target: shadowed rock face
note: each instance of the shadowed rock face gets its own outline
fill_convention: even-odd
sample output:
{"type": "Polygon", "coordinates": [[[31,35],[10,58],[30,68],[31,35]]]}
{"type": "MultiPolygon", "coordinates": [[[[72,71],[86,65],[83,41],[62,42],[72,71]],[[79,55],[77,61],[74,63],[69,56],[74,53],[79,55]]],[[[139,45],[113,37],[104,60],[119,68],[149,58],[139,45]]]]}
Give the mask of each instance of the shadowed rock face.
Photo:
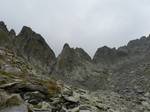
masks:
{"type": "Polygon", "coordinates": [[[0,21],[0,29],[4,31],[4,32],[8,32],[8,30],[4,22],[2,21],[0,21]]]}
{"type": "Polygon", "coordinates": [[[65,44],[61,53],[58,57],[57,62],[57,68],[58,70],[62,70],[67,69],[65,70],[71,71],[73,69],[74,63],[75,61],[76,63],[75,58],[75,53],[74,49],[70,48],[71,47],[67,44],[65,44]]]}
{"type": "Polygon", "coordinates": [[[103,47],[98,49],[95,54],[93,60],[95,63],[100,63],[105,64],[106,63],[110,64],[113,63],[114,59],[117,58],[117,54],[116,49],[112,49],[106,46],[103,47]]]}
{"type": "Polygon", "coordinates": [[[109,67],[110,66],[113,64],[117,63],[119,61],[123,58],[128,56],[128,51],[127,51],[125,47],[125,49],[123,48],[118,49],[118,50],[114,48],[110,48],[106,46],[103,47],[98,49],[95,54],[93,60],[94,63],[97,64],[101,64],[102,66],[106,66],[105,65],[109,67]]]}
{"type": "Polygon", "coordinates": [[[45,72],[49,73],[52,72],[53,66],[55,64],[56,58],[54,53],[50,47],[47,44],[41,35],[34,32],[31,28],[24,26],[19,34],[19,35],[16,36],[16,34],[14,30],[12,28],[9,32],[7,29],[6,24],[5,26],[4,22],[0,22],[0,47],[4,47],[12,50],[16,52],[17,55],[21,56],[31,63],[40,70],[42,69],[46,71],[45,72]]]}
{"type": "Polygon", "coordinates": [[[80,59],[88,60],[86,61],[91,61],[91,57],[81,48],[76,48],[75,50],[78,56],[82,58],[80,59]]]}
{"type": "Polygon", "coordinates": [[[4,22],[1,21],[0,24],[0,45],[1,47],[12,48],[12,45],[11,38],[9,38],[9,32],[4,22]]]}
{"type": "Polygon", "coordinates": [[[34,32],[31,28],[24,26],[19,34],[15,39],[15,43],[17,51],[17,53],[22,55],[24,57],[29,61],[36,65],[43,67],[50,67],[48,68],[49,70],[47,71],[51,72],[53,64],[55,63],[56,58],[54,52],[52,50],[47,44],[41,35],[34,32]]]}
{"type": "Polygon", "coordinates": [[[59,70],[71,72],[74,68],[74,67],[78,66],[82,66],[85,61],[91,61],[91,60],[90,56],[82,49],[80,48],[73,49],[75,48],[69,48],[71,47],[67,44],[65,44],[61,53],[58,57],[56,66],[57,70],[59,70]]]}
{"type": "Polygon", "coordinates": [[[79,86],[85,88],[87,88],[88,85],[88,89],[92,90],[96,90],[97,88],[101,88],[105,89],[106,85],[104,84],[102,85],[102,83],[107,82],[107,80],[108,74],[101,71],[101,69],[97,70],[96,66],[92,63],[92,61],[90,57],[83,49],[79,48],[69,48],[71,47],[67,44],[65,44],[62,51],[60,55],[58,56],[57,61],[55,68],[55,69],[52,75],[57,79],[61,79],[67,83],[68,83],[75,86],[79,86]],[[99,86],[100,84],[101,86],[99,86]]]}
{"type": "Polygon", "coordinates": [[[150,51],[150,36],[146,37],[144,36],[139,39],[133,40],[128,43],[127,46],[124,46],[117,49],[112,49],[107,47],[99,48],[96,53],[93,60],[99,67],[97,68],[104,67],[103,65],[105,65],[105,68],[111,70],[111,74],[112,74],[110,78],[110,85],[114,86],[113,87],[113,90],[120,92],[119,93],[131,96],[132,95],[139,94],[138,90],[139,91],[145,92],[149,91],[150,84],[149,82],[150,78],[149,75],[145,75],[145,74],[149,74],[150,66],[149,68],[150,62],[150,57],[149,59],[150,51]]]}
{"type": "Polygon", "coordinates": [[[110,47],[105,46],[101,48],[98,48],[98,49],[95,54],[93,60],[94,63],[97,64],[108,65],[109,68],[109,65],[114,65],[119,63],[127,60],[128,58],[130,62],[131,60],[129,59],[135,57],[133,56],[140,57],[138,56],[143,56],[149,53],[150,45],[150,38],[149,36],[147,37],[144,36],[139,39],[133,40],[128,43],[127,46],[123,46],[118,48],[119,49],[112,48],[108,48],[110,47]]]}

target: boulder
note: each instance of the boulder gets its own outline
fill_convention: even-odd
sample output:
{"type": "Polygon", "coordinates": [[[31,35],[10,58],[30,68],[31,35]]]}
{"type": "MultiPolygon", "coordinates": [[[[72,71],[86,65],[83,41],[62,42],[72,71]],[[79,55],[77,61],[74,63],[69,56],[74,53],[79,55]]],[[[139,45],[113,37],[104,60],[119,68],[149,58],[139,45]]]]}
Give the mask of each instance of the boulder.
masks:
{"type": "Polygon", "coordinates": [[[2,90],[0,90],[0,112],[28,112],[28,110],[27,106],[24,102],[22,98],[21,99],[20,95],[16,94],[9,94],[2,90]]]}

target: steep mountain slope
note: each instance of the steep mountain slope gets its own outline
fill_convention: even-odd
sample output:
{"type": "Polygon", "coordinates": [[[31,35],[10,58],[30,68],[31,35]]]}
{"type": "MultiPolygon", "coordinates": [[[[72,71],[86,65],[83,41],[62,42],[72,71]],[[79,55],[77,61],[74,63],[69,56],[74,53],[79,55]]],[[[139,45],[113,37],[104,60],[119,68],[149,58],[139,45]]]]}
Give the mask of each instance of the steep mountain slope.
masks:
{"type": "Polygon", "coordinates": [[[102,66],[102,62],[105,66],[103,66],[104,67],[110,70],[111,70],[110,85],[111,85],[113,90],[117,91],[120,93],[125,94],[129,94],[129,96],[133,95],[133,96],[139,92],[143,92],[144,93],[148,91],[150,91],[149,89],[150,85],[149,81],[150,79],[148,70],[149,72],[150,57],[149,59],[150,51],[149,53],[150,47],[150,38],[149,36],[147,37],[142,37],[139,39],[130,41],[127,45],[128,46],[124,46],[117,49],[105,48],[99,48],[96,53],[93,60],[97,66],[102,67],[102,66]],[[120,54],[122,55],[118,55],[118,53],[120,54]]]}
{"type": "Polygon", "coordinates": [[[52,75],[56,78],[57,76],[57,79],[60,79],[71,85],[76,86],[92,90],[97,90],[98,88],[105,89],[107,88],[106,85],[108,74],[102,70],[101,69],[97,69],[95,65],[93,64],[91,59],[90,57],[83,49],[79,48],[69,48],[71,47],[67,44],[65,44],[62,51],[60,55],[58,56],[57,61],[55,68],[55,69],[52,75]],[[88,85],[88,88],[87,87],[88,85]]]}
{"type": "Polygon", "coordinates": [[[56,60],[56,58],[54,52],[52,50],[47,44],[41,35],[34,32],[31,28],[24,26],[19,34],[14,40],[15,45],[15,49],[16,49],[18,54],[19,54],[25,58],[30,62],[36,66],[40,68],[37,69],[43,69],[49,73],[52,72],[53,66],[56,60]]]}
{"type": "Polygon", "coordinates": [[[7,48],[14,51],[16,54],[17,55],[25,59],[25,60],[30,62],[34,66],[38,73],[39,72],[44,72],[45,74],[49,74],[51,73],[53,69],[53,65],[55,64],[56,60],[55,54],[54,53],[50,47],[47,44],[41,35],[34,32],[31,28],[24,26],[19,34],[16,36],[15,32],[13,29],[9,31],[8,32],[6,25],[5,26],[4,22],[0,22],[0,46],[3,47],[7,48]]]}
{"type": "Polygon", "coordinates": [[[106,46],[103,47],[98,49],[95,54],[93,60],[94,63],[101,67],[107,67],[105,68],[110,67],[111,67],[111,65],[118,63],[122,60],[124,60],[127,56],[128,58],[128,50],[121,48],[118,49],[118,50],[115,48],[110,48],[106,46]]]}
{"type": "Polygon", "coordinates": [[[6,24],[5,26],[4,22],[0,22],[0,45],[1,47],[12,48],[13,44],[12,46],[12,39],[11,39],[9,34],[10,34],[8,30],[7,29],[6,24]]]}
{"type": "Polygon", "coordinates": [[[127,46],[124,46],[117,49],[113,48],[110,48],[106,46],[103,47],[98,49],[95,54],[94,58],[93,59],[94,63],[99,64],[104,64],[108,66],[109,67],[110,67],[117,64],[123,64],[127,62],[130,62],[135,60],[142,59],[147,55],[149,54],[150,44],[150,38],[149,36],[147,37],[144,36],[139,39],[133,40],[128,43],[127,46]]]}

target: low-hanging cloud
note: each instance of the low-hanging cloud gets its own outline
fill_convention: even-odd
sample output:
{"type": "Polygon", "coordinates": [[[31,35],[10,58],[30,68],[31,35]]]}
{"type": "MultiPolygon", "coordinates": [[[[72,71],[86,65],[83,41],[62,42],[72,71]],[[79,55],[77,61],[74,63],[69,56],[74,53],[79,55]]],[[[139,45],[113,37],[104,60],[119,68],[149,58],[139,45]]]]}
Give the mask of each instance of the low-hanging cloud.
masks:
{"type": "Polygon", "coordinates": [[[144,35],[148,35],[150,31],[150,1],[148,0],[89,0],[0,0],[0,20],[3,20],[7,24],[9,29],[12,28],[16,30],[16,33],[20,31],[23,25],[29,26],[38,33],[42,34],[50,46],[55,52],[57,54],[59,54],[63,46],[67,41],[72,47],[81,47],[85,49],[91,56],[93,56],[97,48],[102,46],[107,45],[111,47],[117,47],[126,44],[130,40],[137,38],[144,35]]]}

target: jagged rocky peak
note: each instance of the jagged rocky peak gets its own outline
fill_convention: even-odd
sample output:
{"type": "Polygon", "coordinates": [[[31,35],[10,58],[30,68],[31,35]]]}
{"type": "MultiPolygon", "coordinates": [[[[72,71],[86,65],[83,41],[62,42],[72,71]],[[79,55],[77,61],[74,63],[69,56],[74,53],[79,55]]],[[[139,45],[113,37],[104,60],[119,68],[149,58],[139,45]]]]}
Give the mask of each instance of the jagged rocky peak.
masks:
{"type": "Polygon", "coordinates": [[[112,49],[106,46],[102,46],[104,47],[98,48],[97,52],[100,52],[101,54],[105,54],[104,55],[109,53],[113,51],[114,50],[116,49],[112,49]]]}
{"type": "MultiPolygon", "coordinates": [[[[50,47],[48,45],[42,36],[34,31],[29,27],[25,26],[24,25],[21,31],[17,37],[24,40],[25,41],[30,41],[28,40],[33,41],[35,41],[39,43],[40,46],[40,44],[43,45],[44,48],[44,46],[48,48],[50,47]]],[[[33,43],[32,43],[33,45],[35,44],[33,43]]]]}
{"type": "Polygon", "coordinates": [[[31,28],[24,26],[19,34],[16,38],[15,40],[15,44],[17,48],[18,53],[25,57],[26,59],[35,64],[41,66],[43,66],[44,69],[44,66],[48,66],[51,70],[53,64],[55,63],[56,59],[55,55],[53,51],[48,45],[44,39],[41,35],[33,31],[31,28]]]}
{"type": "Polygon", "coordinates": [[[110,48],[106,46],[99,48],[98,49],[95,54],[93,60],[94,63],[101,64],[114,64],[115,63],[122,58],[128,55],[128,49],[125,47],[121,47],[117,49],[115,48],[110,48]]]}
{"type": "Polygon", "coordinates": [[[116,49],[112,49],[106,46],[103,47],[99,48],[98,48],[94,56],[93,61],[96,63],[98,63],[102,61],[108,60],[109,58],[113,58],[111,57],[116,55],[116,49]]]}
{"type": "Polygon", "coordinates": [[[64,43],[63,49],[59,56],[58,57],[58,61],[63,60],[64,60],[64,62],[69,60],[73,60],[75,55],[75,53],[74,49],[70,47],[68,43],[66,43],[65,45],[64,43]]]}
{"type": "Polygon", "coordinates": [[[87,53],[81,48],[71,48],[68,43],[65,43],[63,47],[63,49],[61,53],[61,54],[65,54],[64,53],[69,55],[72,51],[72,55],[73,53],[75,57],[76,56],[89,61],[91,60],[91,57],[87,54],[89,53],[87,53]]]}
{"type": "Polygon", "coordinates": [[[63,49],[60,55],[66,55],[64,56],[70,55],[75,53],[72,52],[74,52],[73,48],[70,47],[68,43],[65,43],[63,47],[63,49]]]}
{"type": "Polygon", "coordinates": [[[75,68],[73,67],[82,66],[83,63],[87,61],[91,61],[91,58],[90,57],[83,49],[79,48],[75,48],[75,49],[70,47],[69,44],[66,43],[66,45],[65,43],[62,51],[58,57],[57,60],[56,69],[57,69],[56,71],[62,70],[63,71],[71,71],[75,68]]]}
{"type": "Polygon", "coordinates": [[[67,44],[64,44],[62,52],[60,54],[57,59],[56,69],[71,69],[72,67],[73,66],[75,65],[73,64],[75,60],[75,59],[74,55],[75,57],[75,52],[73,48],[70,48],[69,44],[65,43],[67,44]]]}
{"type": "Polygon", "coordinates": [[[70,59],[84,60],[91,61],[91,57],[81,48],[72,48],[69,46],[70,45],[66,43],[66,45],[65,43],[62,51],[60,55],[59,54],[59,58],[65,58],[67,59],[72,58],[70,59]]]}
{"type": "Polygon", "coordinates": [[[26,37],[30,37],[29,36],[34,34],[36,32],[32,31],[33,30],[29,27],[25,26],[24,25],[20,33],[18,34],[21,35],[25,35],[26,37]]]}
{"type": "Polygon", "coordinates": [[[4,22],[1,21],[0,24],[0,47],[12,48],[11,38],[10,40],[9,36],[9,32],[4,22]]]}
{"type": "Polygon", "coordinates": [[[63,49],[67,49],[70,48],[69,44],[67,43],[65,43],[63,47],[63,49]]]}
{"type": "Polygon", "coordinates": [[[133,55],[140,55],[140,56],[145,54],[145,52],[150,53],[149,51],[150,47],[150,36],[142,36],[142,37],[138,39],[132,40],[125,46],[119,47],[118,49],[112,48],[110,48],[106,46],[99,48],[98,49],[95,54],[93,60],[95,63],[102,64],[110,64],[114,63],[115,64],[119,61],[123,61],[122,58],[124,58],[128,59],[128,57],[133,57],[133,55]]]}
{"type": "Polygon", "coordinates": [[[16,35],[16,33],[14,29],[11,29],[9,33],[13,35],[16,35]]]}
{"type": "Polygon", "coordinates": [[[0,21],[0,29],[6,32],[8,32],[8,31],[7,27],[3,21],[0,21]]]}
{"type": "Polygon", "coordinates": [[[138,46],[149,45],[150,41],[150,36],[145,37],[147,36],[143,36],[139,39],[132,40],[128,42],[127,46],[130,47],[138,46]]]}
{"type": "Polygon", "coordinates": [[[127,45],[126,47],[129,51],[131,54],[140,54],[144,52],[149,50],[150,46],[150,36],[145,37],[147,36],[143,36],[139,39],[131,40],[127,45]]]}
{"type": "Polygon", "coordinates": [[[15,38],[16,37],[16,33],[14,29],[11,29],[9,32],[9,36],[13,38],[15,38]]]}

